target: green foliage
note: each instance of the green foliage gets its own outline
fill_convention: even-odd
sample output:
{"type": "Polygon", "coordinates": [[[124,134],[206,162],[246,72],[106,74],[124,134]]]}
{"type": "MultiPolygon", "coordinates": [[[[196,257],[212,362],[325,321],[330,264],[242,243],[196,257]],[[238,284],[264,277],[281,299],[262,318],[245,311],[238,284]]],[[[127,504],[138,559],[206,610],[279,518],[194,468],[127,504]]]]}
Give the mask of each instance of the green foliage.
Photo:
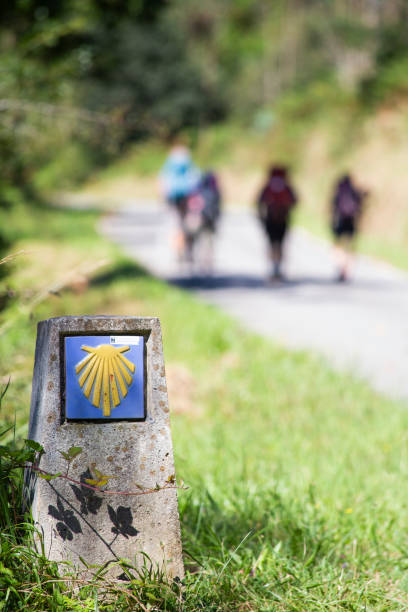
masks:
{"type": "Polygon", "coordinates": [[[217,113],[217,105],[211,91],[204,88],[199,71],[193,66],[185,52],[183,41],[176,29],[167,28],[162,24],[147,25],[121,20],[115,29],[102,28],[93,44],[98,49],[89,76],[89,82],[84,91],[84,98],[88,106],[106,111],[114,109],[120,114],[120,121],[125,126],[127,139],[150,134],[166,137],[186,126],[199,124],[217,113]]]}
{"type": "Polygon", "coordinates": [[[85,482],[90,485],[98,487],[101,487],[106,485],[110,479],[114,478],[114,476],[102,474],[98,469],[94,467],[92,471],[95,478],[87,479],[85,479],[85,482]]]}
{"type": "Polygon", "coordinates": [[[38,183],[39,187],[59,186],[82,180],[94,163],[105,163],[126,141],[148,135],[166,137],[183,127],[200,126],[235,112],[248,115],[258,111],[260,105],[271,104],[290,90],[326,80],[352,86],[366,76],[374,60],[380,69],[407,53],[403,21],[405,1],[397,8],[384,13],[376,6],[352,6],[344,0],[322,3],[287,3],[280,0],[269,5],[262,0],[253,2],[229,0],[223,3],[188,0],[127,2],[123,0],[98,2],[91,0],[84,2],[65,0],[58,3],[31,0],[23,3],[8,3],[0,9],[0,52],[5,76],[0,87],[0,147],[4,160],[0,173],[0,179],[20,185],[30,183],[39,169],[49,167],[38,183]],[[105,123],[97,112],[101,110],[107,114],[105,123]],[[362,53],[367,61],[360,62],[362,53]]]}
{"type": "Polygon", "coordinates": [[[79,447],[73,446],[69,448],[67,452],[59,450],[58,452],[59,452],[64,459],[68,462],[70,462],[80,454],[82,453],[82,447],[79,447]]]}
{"type": "Polygon", "coordinates": [[[228,0],[221,5],[215,2],[202,3],[197,0],[175,0],[169,8],[169,18],[176,27],[180,27],[186,33],[191,54],[208,80],[215,84],[229,113],[236,113],[246,116],[257,111],[260,105],[273,103],[293,88],[306,87],[315,81],[327,80],[339,83],[347,88],[353,88],[366,76],[375,57],[378,31],[382,32],[396,23],[395,15],[390,14],[377,26],[381,13],[380,7],[351,5],[344,1],[288,3],[280,0],[270,3],[258,0],[252,2],[228,0]]]}
{"type": "Polygon", "coordinates": [[[66,143],[57,156],[49,160],[45,159],[43,164],[35,173],[33,177],[33,183],[36,189],[40,192],[44,192],[57,189],[62,190],[72,188],[72,185],[79,184],[88,177],[101,160],[101,156],[98,156],[94,150],[87,144],[73,140],[66,143]]]}
{"type": "Polygon", "coordinates": [[[399,100],[407,98],[408,92],[408,79],[407,75],[408,63],[408,52],[407,55],[400,56],[386,63],[378,72],[375,77],[368,78],[362,81],[360,89],[361,96],[363,101],[372,105],[380,104],[391,99],[399,100]]]}

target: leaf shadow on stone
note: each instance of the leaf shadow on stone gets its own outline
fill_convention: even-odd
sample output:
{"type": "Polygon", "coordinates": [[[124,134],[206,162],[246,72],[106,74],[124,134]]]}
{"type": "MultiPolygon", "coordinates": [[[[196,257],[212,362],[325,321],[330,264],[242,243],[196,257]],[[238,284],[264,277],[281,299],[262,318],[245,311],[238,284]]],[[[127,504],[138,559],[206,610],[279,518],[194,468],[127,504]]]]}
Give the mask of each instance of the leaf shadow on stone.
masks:
{"type": "Polygon", "coordinates": [[[140,532],[132,525],[133,521],[132,513],[130,507],[119,506],[115,512],[114,508],[108,504],[108,509],[109,517],[113,525],[111,531],[115,534],[115,538],[119,535],[124,536],[127,540],[129,537],[134,537],[140,532]]]}
{"type": "MultiPolygon", "coordinates": [[[[71,484],[70,486],[74,493],[76,498],[80,503],[80,509],[79,511],[81,515],[86,515],[91,514],[96,515],[100,509],[103,502],[102,498],[97,496],[94,491],[84,486],[79,487],[71,484]]],[[[92,479],[93,477],[89,469],[81,474],[80,479],[81,482],[85,483],[86,479],[92,479]]]]}
{"type": "MultiPolygon", "coordinates": [[[[72,501],[66,497],[56,489],[55,485],[51,482],[47,482],[47,483],[51,490],[55,493],[57,500],[60,499],[60,504],[56,503],[59,508],[49,505],[49,514],[58,520],[59,524],[57,530],[61,537],[70,540],[72,539],[73,535],[72,531],[67,531],[68,526],[59,518],[63,516],[61,511],[68,512],[62,507],[61,499],[67,507],[71,509],[70,511],[76,522],[75,527],[80,529],[79,533],[83,533],[81,527],[82,521],[87,528],[92,532],[93,536],[99,540],[110,551],[112,558],[118,561],[119,557],[112,548],[110,543],[106,540],[104,538],[98,528],[95,527],[86,515],[80,514],[78,509],[73,505],[72,501]]],[[[71,514],[67,517],[70,518],[71,514]]]]}
{"type": "Polygon", "coordinates": [[[83,533],[79,521],[74,514],[73,510],[69,509],[65,509],[58,495],[57,500],[57,507],[50,504],[48,507],[48,514],[57,520],[56,528],[61,538],[65,541],[67,540],[72,541],[73,539],[73,534],[83,533]]]}

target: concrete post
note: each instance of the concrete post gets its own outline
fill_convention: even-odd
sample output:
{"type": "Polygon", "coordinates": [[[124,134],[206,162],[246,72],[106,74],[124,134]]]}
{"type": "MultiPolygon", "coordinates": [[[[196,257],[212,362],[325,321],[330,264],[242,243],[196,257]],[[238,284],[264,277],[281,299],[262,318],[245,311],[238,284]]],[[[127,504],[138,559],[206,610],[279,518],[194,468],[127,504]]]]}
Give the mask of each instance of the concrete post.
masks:
{"type": "MultiPolygon", "coordinates": [[[[90,564],[102,564],[125,557],[138,567],[151,564],[163,570],[169,578],[184,577],[176,489],[170,488],[174,475],[174,465],[160,324],[157,318],[93,316],[55,318],[40,322],[38,326],[32,393],[29,438],[38,442],[46,449],[38,467],[47,472],[65,474],[69,464],[68,480],[60,477],[46,482],[30,470],[27,480],[26,492],[31,504],[33,517],[42,534],[46,554],[51,560],[72,562],[77,568],[85,569],[81,559],[90,564]],[[86,488],[97,481],[106,483],[100,488],[121,492],[116,494],[106,494],[86,488]],[[122,494],[153,489],[157,486],[165,489],[137,496],[122,494]],[[69,462],[64,456],[73,446],[78,454],[69,462]]],[[[111,576],[120,577],[121,569],[112,565],[111,576]]]]}

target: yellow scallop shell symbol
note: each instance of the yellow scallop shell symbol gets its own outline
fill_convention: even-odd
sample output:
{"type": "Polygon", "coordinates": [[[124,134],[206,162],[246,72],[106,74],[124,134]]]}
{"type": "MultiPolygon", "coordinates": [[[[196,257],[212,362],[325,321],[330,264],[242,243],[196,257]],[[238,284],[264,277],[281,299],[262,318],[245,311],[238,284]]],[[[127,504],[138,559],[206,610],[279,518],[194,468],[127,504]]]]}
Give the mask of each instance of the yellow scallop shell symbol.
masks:
{"type": "Polygon", "coordinates": [[[112,408],[118,406],[121,401],[118,388],[119,388],[123,399],[127,395],[129,387],[132,381],[132,375],[135,371],[135,365],[122,354],[129,350],[130,346],[116,347],[109,345],[101,345],[97,347],[89,347],[84,345],[80,348],[89,354],[74,367],[78,376],[78,380],[85,396],[89,399],[93,388],[92,403],[96,408],[101,408],[101,396],[102,398],[102,404],[103,416],[110,416],[112,408]]]}

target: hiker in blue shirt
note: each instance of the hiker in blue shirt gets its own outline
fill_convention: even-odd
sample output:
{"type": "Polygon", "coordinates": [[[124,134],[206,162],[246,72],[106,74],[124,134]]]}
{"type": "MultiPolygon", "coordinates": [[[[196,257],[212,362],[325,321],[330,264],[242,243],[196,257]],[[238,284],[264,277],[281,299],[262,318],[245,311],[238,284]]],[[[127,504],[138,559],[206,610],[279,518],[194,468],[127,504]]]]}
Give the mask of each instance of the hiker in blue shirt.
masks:
{"type": "Polygon", "coordinates": [[[179,259],[182,259],[185,247],[185,241],[183,227],[183,222],[187,212],[187,207],[188,199],[198,187],[201,175],[200,171],[193,162],[188,148],[181,144],[176,144],[171,150],[161,170],[159,177],[163,194],[166,200],[175,211],[178,217],[178,228],[175,240],[175,246],[179,259]]]}
{"type": "Polygon", "coordinates": [[[192,160],[190,152],[188,148],[182,145],[175,145],[170,152],[160,172],[160,179],[164,195],[168,203],[180,211],[184,209],[186,199],[197,187],[200,181],[201,173],[192,160]]]}

